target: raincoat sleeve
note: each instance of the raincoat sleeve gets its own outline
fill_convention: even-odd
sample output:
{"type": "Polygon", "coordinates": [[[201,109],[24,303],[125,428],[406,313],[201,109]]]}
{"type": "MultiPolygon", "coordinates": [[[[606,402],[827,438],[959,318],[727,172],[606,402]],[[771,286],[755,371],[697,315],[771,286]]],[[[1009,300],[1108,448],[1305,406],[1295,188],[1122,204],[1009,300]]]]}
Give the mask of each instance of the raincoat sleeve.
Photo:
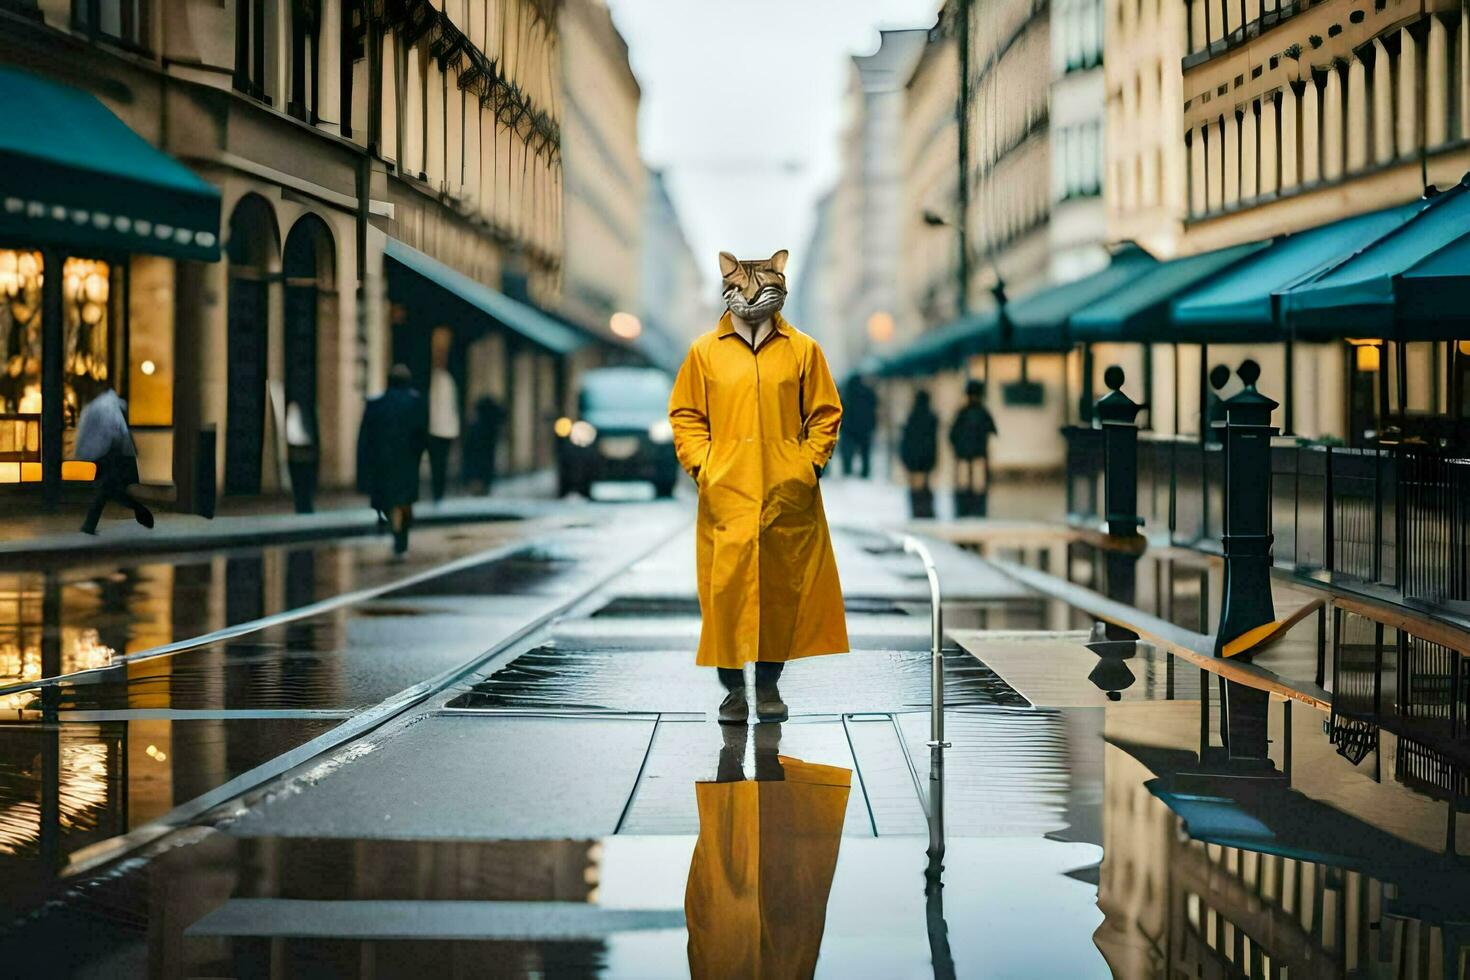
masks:
{"type": "Polygon", "coordinates": [[[821,349],[814,342],[810,349],[810,356],[801,377],[801,403],[804,413],[802,428],[804,434],[803,445],[811,462],[820,469],[825,467],[830,459],[837,439],[843,412],[839,394],[821,349]]]}
{"type": "Polygon", "coordinates": [[[705,461],[710,444],[710,432],[704,374],[697,348],[691,347],[676,377],[669,403],[669,419],[672,430],[677,458],[685,471],[694,477],[705,461]]]}

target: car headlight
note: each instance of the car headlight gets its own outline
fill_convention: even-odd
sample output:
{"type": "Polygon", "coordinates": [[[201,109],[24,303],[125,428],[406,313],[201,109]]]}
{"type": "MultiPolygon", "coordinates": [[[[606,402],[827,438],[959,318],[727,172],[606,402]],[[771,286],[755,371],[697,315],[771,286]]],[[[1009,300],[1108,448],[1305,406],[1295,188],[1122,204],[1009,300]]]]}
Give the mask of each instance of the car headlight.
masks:
{"type": "Polygon", "coordinates": [[[665,444],[673,441],[673,430],[669,420],[661,419],[651,424],[648,430],[648,436],[651,442],[658,444],[665,444]]]}
{"type": "Polygon", "coordinates": [[[571,425],[568,436],[569,440],[573,445],[584,448],[592,445],[596,441],[597,431],[592,424],[584,420],[578,420],[571,425]]]}

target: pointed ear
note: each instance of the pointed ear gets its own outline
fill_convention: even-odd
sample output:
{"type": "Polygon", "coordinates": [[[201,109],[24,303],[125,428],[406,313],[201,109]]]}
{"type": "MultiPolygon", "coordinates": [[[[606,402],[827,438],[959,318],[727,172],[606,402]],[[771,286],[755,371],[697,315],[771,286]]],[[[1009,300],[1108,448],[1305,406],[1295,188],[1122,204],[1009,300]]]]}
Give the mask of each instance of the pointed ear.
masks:
{"type": "Polygon", "coordinates": [[[730,252],[719,252],[719,264],[722,277],[728,277],[739,268],[739,262],[730,252]]]}
{"type": "Polygon", "coordinates": [[[778,273],[783,273],[789,256],[788,250],[782,249],[773,254],[770,260],[771,267],[778,273]]]}

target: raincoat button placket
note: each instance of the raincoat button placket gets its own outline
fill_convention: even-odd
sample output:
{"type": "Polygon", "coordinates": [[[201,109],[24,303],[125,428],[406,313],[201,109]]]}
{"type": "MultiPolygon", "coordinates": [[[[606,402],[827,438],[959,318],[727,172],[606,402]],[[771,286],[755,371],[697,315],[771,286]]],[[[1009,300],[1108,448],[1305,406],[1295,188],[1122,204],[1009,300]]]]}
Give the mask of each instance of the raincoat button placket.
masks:
{"type": "MultiPolygon", "coordinates": [[[[754,598],[756,650],[755,660],[759,661],[761,654],[760,644],[761,596],[760,553],[761,531],[765,518],[766,495],[762,492],[762,498],[756,510],[752,550],[755,573],[755,594],[754,598]]],[[[762,343],[759,347],[751,347],[754,361],[755,394],[757,437],[747,437],[748,440],[757,439],[756,452],[760,477],[758,485],[764,488],[766,484],[765,476],[763,412],[762,407],[759,351],[766,345],[762,343]]],[[[749,639],[742,641],[742,657],[747,657],[749,639]]]]}

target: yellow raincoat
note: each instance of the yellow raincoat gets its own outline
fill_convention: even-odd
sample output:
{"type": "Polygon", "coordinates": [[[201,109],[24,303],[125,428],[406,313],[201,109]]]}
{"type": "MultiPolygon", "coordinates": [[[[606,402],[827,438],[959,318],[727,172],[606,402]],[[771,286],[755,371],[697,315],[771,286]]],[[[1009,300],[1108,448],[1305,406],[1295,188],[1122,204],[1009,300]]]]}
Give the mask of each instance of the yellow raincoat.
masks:
{"type": "Polygon", "coordinates": [[[715,330],[695,339],[674,383],[669,412],[678,459],[698,484],[697,549],[698,592],[703,619],[697,664],[738,669],[747,661],[779,661],[848,651],[844,604],[815,470],[829,461],[838,433],[842,410],[837,390],[818,344],[776,314],[773,329],[755,352],[735,330],[727,312],[715,330]]]}
{"type": "Polygon", "coordinates": [[[780,757],[785,781],[700,782],[695,785],[701,829],[690,867],[685,899],[690,974],[696,980],[731,978],[774,980],[810,977],[814,972],[824,931],[827,903],[838,857],[851,782],[851,770],[780,757]]]}

